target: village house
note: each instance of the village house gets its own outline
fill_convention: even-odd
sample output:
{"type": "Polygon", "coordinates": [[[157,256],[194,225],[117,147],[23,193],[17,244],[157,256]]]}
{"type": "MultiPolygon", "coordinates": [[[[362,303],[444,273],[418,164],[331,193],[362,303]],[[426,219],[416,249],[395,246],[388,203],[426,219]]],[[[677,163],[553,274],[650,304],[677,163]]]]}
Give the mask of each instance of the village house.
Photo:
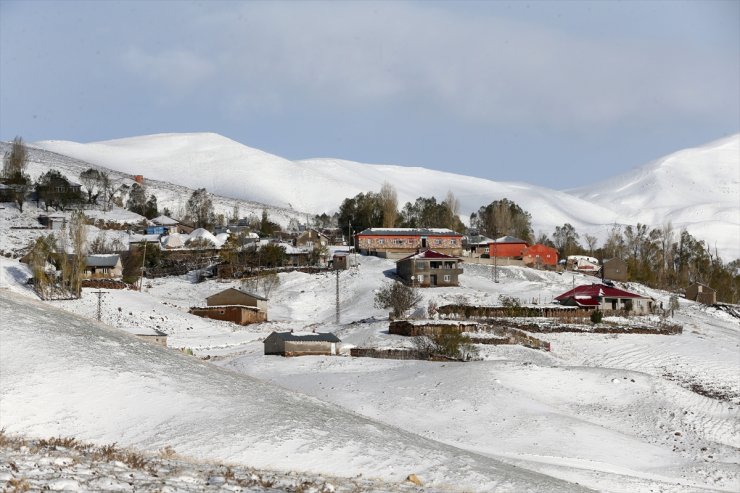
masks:
{"type": "Polygon", "coordinates": [[[313,229],[309,229],[299,234],[294,241],[294,246],[312,249],[317,247],[322,248],[327,248],[329,244],[329,238],[325,235],[313,229]]]}
{"type": "Polygon", "coordinates": [[[207,307],[193,307],[188,311],[195,315],[207,318],[228,321],[242,325],[267,321],[267,305],[268,299],[236,288],[229,288],[206,298],[207,307]]]}
{"type": "Polygon", "coordinates": [[[708,305],[712,305],[717,303],[716,296],[716,290],[702,283],[694,282],[687,287],[685,293],[686,299],[699,302],[708,305]]]}
{"type": "Polygon", "coordinates": [[[448,255],[432,250],[426,250],[397,261],[396,266],[398,276],[402,278],[405,283],[409,285],[421,287],[452,286],[459,286],[458,277],[463,271],[460,258],[448,255]]]}
{"type": "Polygon", "coordinates": [[[489,255],[489,245],[493,240],[485,236],[476,233],[472,233],[463,238],[463,250],[462,255],[468,257],[479,257],[484,254],[489,255]]]}
{"type": "Polygon", "coordinates": [[[356,245],[359,252],[365,255],[373,255],[385,258],[402,258],[420,250],[431,249],[449,255],[460,256],[462,252],[462,235],[446,228],[368,228],[355,235],[356,245]]]}
{"type": "Polygon", "coordinates": [[[512,236],[505,236],[491,241],[488,246],[489,254],[490,258],[510,258],[521,259],[528,245],[526,241],[512,236]]]}
{"type": "Polygon", "coordinates": [[[89,255],[85,257],[85,269],[83,277],[86,279],[120,279],[123,275],[123,267],[120,255],[114,254],[97,254],[95,255],[89,255]]]}
{"type": "Polygon", "coordinates": [[[526,266],[537,268],[548,268],[553,269],[557,267],[558,261],[558,251],[554,248],[549,247],[541,244],[536,244],[525,248],[521,257],[526,266]]]}
{"type": "Polygon", "coordinates": [[[604,312],[625,311],[638,315],[651,314],[654,307],[654,299],[602,284],[579,285],[555,298],[561,305],[570,306],[576,306],[586,309],[597,309],[604,312]]]}
{"type": "Polygon", "coordinates": [[[626,282],[628,279],[628,273],[627,264],[624,260],[617,258],[606,259],[602,264],[602,279],[609,279],[607,280],[626,282]]]}
{"type": "Polygon", "coordinates": [[[133,335],[140,339],[150,343],[167,347],[167,334],[151,328],[133,327],[125,327],[120,329],[133,335]]]}
{"type": "Polygon", "coordinates": [[[67,218],[62,214],[42,214],[37,217],[40,224],[51,230],[61,230],[67,222],[67,218]]]}
{"type": "Polygon", "coordinates": [[[338,354],[338,343],[342,342],[333,333],[316,333],[272,332],[264,341],[264,355],[271,355],[292,356],[313,355],[334,355],[338,354]]]}
{"type": "Polygon", "coordinates": [[[161,215],[150,220],[153,225],[147,228],[146,234],[161,234],[184,233],[190,233],[194,229],[181,224],[179,221],[164,215],[161,215]]]}

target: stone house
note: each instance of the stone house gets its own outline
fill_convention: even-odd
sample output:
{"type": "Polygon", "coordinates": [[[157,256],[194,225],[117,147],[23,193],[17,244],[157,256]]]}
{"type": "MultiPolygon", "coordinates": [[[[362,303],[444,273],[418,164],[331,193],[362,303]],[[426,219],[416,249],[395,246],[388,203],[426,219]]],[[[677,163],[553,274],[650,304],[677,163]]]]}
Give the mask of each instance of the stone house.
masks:
{"type": "Polygon", "coordinates": [[[87,279],[120,279],[123,274],[123,265],[119,254],[96,254],[86,256],[85,261],[85,269],[83,277],[87,279]]]}
{"type": "Polygon", "coordinates": [[[313,229],[309,229],[299,234],[294,241],[294,246],[310,249],[318,247],[323,248],[327,248],[329,245],[329,238],[325,235],[313,229]]]}
{"type": "Polygon", "coordinates": [[[342,341],[331,333],[314,333],[272,332],[264,341],[264,355],[271,355],[292,356],[313,355],[334,355],[338,354],[338,344],[342,341]]]}
{"type": "Polygon", "coordinates": [[[699,302],[708,305],[712,305],[717,303],[716,296],[716,290],[702,283],[694,282],[687,287],[685,293],[686,299],[699,302]]]}
{"type": "Polygon", "coordinates": [[[453,286],[459,286],[458,277],[463,271],[460,258],[432,250],[427,250],[410,255],[396,262],[396,271],[406,284],[420,287],[453,286]]]}
{"type": "Polygon", "coordinates": [[[462,252],[462,235],[446,228],[368,228],[355,235],[356,246],[359,252],[365,255],[373,255],[385,258],[401,258],[422,250],[431,249],[449,255],[460,256],[462,252]]]}
{"type": "Polygon", "coordinates": [[[267,321],[267,298],[262,297],[236,288],[229,288],[206,298],[207,307],[193,307],[188,311],[195,315],[207,318],[228,321],[242,325],[267,321]]]}

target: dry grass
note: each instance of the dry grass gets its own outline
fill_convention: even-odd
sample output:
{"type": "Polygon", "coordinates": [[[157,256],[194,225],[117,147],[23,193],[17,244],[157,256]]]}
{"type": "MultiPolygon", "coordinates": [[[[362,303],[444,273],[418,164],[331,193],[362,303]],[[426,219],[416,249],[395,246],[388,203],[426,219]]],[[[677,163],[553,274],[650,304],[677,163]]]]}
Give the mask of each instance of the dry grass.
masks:
{"type": "Polygon", "coordinates": [[[13,478],[8,481],[7,486],[3,490],[3,492],[16,493],[20,493],[25,492],[30,490],[30,486],[28,482],[25,478],[13,478]]]}

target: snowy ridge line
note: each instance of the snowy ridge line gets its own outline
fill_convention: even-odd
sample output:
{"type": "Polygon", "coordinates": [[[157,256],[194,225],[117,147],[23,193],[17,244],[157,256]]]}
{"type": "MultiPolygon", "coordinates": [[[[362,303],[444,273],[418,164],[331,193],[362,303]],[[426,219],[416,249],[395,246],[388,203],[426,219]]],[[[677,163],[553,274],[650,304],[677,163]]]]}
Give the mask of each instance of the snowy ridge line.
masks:
{"type": "Polygon", "coordinates": [[[204,187],[215,193],[317,214],[336,212],[343,199],[379,189],[386,180],[395,186],[400,206],[419,197],[435,196],[440,202],[450,190],[460,202],[461,219],[467,220],[469,214],[497,199],[508,198],[532,214],[534,233],[550,233],[555,226],[570,223],[582,234],[590,234],[603,241],[612,225],[647,224],[651,227],[659,227],[670,221],[677,232],[685,227],[697,238],[715,242],[723,257],[728,260],[740,257],[740,208],[736,199],[740,192],[740,134],[691,149],[683,150],[604,182],[577,190],[559,191],[520,182],[500,182],[417,167],[370,164],[327,158],[293,161],[249,147],[214,133],[151,135],[84,144],[62,141],[37,141],[36,146],[132,174],[145,169],[151,178],[195,188],[204,187]]]}
{"type": "MultiPolygon", "coordinates": [[[[31,144],[26,144],[29,153],[28,168],[29,173],[34,180],[50,169],[56,169],[69,179],[78,182],[80,173],[91,168],[109,173],[115,180],[132,184],[135,174],[119,171],[102,165],[71,157],[35,146],[31,144]]],[[[207,190],[213,201],[215,213],[230,216],[234,205],[238,204],[242,215],[253,214],[258,217],[263,209],[267,210],[271,219],[284,226],[293,218],[304,219],[308,213],[256,201],[234,198],[216,194],[211,190],[207,190]]],[[[157,196],[159,209],[166,207],[173,211],[182,206],[195,189],[161,180],[153,179],[144,175],[147,194],[153,194],[157,196]]],[[[10,151],[10,143],[0,142],[0,154],[10,151]]]]}
{"type": "Polygon", "coordinates": [[[0,428],[28,436],[71,436],[98,443],[116,442],[152,452],[167,446],[196,459],[248,464],[259,469],[304,471],[345,477],[359,475],[397,483],[412,473],[434,487],[472,491],[586,491],[577,485],[503,463],[492,458],[465,451],[347,411],[338,406],[197,360],[181,353],[145,343],[126,333],[9,292],[0,299],[1,310],[14,313],[14,323],[0,322],[0,369],[2,373],[0,409],[0,428]]]}

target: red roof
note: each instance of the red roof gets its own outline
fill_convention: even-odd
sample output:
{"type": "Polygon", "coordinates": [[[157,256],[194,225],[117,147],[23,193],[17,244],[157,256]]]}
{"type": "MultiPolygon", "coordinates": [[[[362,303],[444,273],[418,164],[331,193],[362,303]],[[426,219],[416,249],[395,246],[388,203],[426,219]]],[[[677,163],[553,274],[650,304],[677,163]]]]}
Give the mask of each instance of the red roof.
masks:
{"type": "Polygon", "coordinates": [[[576,301],[581,304],[585,304],[585,301],[589,298],[607,297],[622,298],[644,298],[646,297],[634,293],[601,284],[592,284],[590,285],[582,285],[568,291],[555,298],[554,299],[559,301],[570,298],[576,298],[576,301]]]}

